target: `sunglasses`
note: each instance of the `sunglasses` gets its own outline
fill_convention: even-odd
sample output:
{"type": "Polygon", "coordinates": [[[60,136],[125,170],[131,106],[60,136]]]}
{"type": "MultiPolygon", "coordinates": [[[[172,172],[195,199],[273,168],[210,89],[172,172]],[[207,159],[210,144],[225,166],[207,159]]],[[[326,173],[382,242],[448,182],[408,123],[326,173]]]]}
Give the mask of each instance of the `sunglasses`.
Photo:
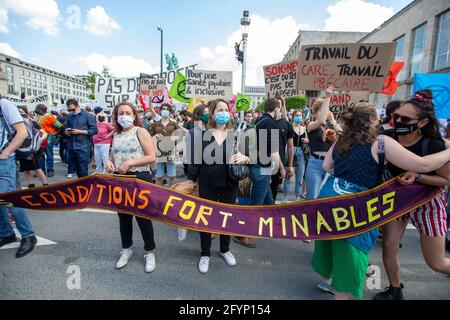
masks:
{"type": "Polygon", "coordinates": [[[419,120],[419,118],[413,118],[406,116],[401,116],[397,114],[393,114],[393,118],[394,122],[397,122],[398,119],[400,119],[400,122],[404,124],[406,124],[414,120],[419,120]]]}

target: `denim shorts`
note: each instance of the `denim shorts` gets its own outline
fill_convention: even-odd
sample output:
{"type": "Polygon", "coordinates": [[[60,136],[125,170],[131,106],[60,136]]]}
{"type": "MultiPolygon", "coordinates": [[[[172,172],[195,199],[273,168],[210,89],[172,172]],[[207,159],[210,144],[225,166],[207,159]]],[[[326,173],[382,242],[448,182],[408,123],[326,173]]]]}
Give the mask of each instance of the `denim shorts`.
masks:
{"type": "Polygon", "coordinates": [[[167,175],[167,176],[172,178],[175,177],[176,177],[176,164],[173,162],[168,162],[166,163],[156,163],[157,171],[155,177],[157,178],[161,178],[167,175]],[[166,172],[167,169],[167,174],[166,172]]]}

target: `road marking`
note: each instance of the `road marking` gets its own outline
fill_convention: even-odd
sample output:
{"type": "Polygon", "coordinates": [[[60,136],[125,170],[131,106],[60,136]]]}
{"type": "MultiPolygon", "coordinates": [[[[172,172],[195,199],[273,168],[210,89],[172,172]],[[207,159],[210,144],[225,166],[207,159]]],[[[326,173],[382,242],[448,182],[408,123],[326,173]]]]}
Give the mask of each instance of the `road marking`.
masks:
{"type": "MultiPolygon", "coordinates": [[[[17,229],[14,228],[15,233],[17,238],[19,238],[19,241],[6,245],[0,248],[0,250],[5,249],[15,249],[20,247],[20,241],[21,237],[20,234],[17,229]]],[[[56,245],[57,243],[48,239],[47,239],[37,236],[36,235],[37,241],[36,247],[37,246],[56,245]]]]}
{"type": "Polygon", "coordinates": [[[108,210],[94,209],[90,209],[89,208],[85,209],[75,210],[78,212],[84,212],[101,213],[114,213],[114,214],[118,212],[116,212],[108,210]]]}

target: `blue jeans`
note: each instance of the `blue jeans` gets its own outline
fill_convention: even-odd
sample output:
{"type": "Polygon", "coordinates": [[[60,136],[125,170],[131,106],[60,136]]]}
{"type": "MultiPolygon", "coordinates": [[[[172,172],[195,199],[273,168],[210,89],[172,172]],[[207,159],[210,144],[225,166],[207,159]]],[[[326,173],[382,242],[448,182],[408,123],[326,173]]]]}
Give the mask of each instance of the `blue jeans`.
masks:
{"type": "Polygon", "coordinates": [[[252,186],[250,202],[250,206],[265,205],[273,205],[274,201],[271,189],[270,187],[272,176],[268,174],[261,174],[261,170],[262,168],[258,165],[250,165],[249,168],[249,175],[252,182],[252,186]]]}
{"type": "Polygon", "coordinates": [[[319,194],[321,184],[325,175],[325,171],[323,169],[323,160],[317,159],[310,155],[308,162],[306,170],[306,176],[305,174],[307,192],[306,196],[306,200],[311,200],[317,198],[319,194]]]}
{"type": "Polygon", "coordinates": [[[40,166],[42,170],[46,173],[54,172],[54,160],[53,149],[56,142],[56,138],[53,136],[49,135],[48,138],[48,147],[44,150],[45,156],[45,158],[43,155],[40,159],[40,166]]]}
{"type": "MultiPolygon", "coordinates": [[[[35,235],[26,210],[22,208],[8,207],[0,204],[0,237],[7,237],[15,234],[11,224],[9,214],[9,210],[14,218],[17,229],[23,238],[31,237],[35,235]]],[[[14,156],[7,159],[0,159],[0,193],[12,192],[16,190],[16,162],[14,156]]]]}
{"type": "MultiPolygon", "coordinates": [[[[294,152],[294,153],[297,157],[297,162],[295,165],[295,192],[296,196],[300,196],[302,193],[302,187],[305,170],[305,160],[303,151],[301,147],[295,147],[294,152]]],[[[283,190],[283,192],[286,196],[289,192],[289,191],[291,184],[292,178],[284,181],[283,190]]]]}
{"type": "Polygon", "coordinates": [[[88,176],[88,172],[91,153],[91,148],[90,146],[83,150],[73,150],[71,145],[69,142],[68,146],[69,158],[68,169],[69,173],[76,173],[79,179],[80,178],[88,176]]]}

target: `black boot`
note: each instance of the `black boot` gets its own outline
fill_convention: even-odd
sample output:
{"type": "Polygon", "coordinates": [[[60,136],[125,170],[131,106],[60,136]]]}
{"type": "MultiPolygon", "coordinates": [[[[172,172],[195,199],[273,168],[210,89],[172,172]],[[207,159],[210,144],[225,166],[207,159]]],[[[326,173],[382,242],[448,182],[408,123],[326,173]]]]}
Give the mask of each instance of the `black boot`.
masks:
{"type": "Polygon", "coordinates": [[[402,289],[405,287],[401,283],[399,288],[398,288],[391,286],[391,285],[382,292],[379,293],[374,296],[373,300],[404,300],[402,289]]]}
{"type": "Polygon", "coordinates": [[[15,234],[12,235],[7,237],[0,237],[0,247],[1,247],[8,244],[15,242],[17,240],[15,234]]]}
{"type": "Polygon", "coordinates": [[[37,238],[34,236],[33,236],[21,240],[21,244],[16,254],[16,258],[20,258],[23,257],[29,253],[33,250],[37,242],[37,238]]]}

